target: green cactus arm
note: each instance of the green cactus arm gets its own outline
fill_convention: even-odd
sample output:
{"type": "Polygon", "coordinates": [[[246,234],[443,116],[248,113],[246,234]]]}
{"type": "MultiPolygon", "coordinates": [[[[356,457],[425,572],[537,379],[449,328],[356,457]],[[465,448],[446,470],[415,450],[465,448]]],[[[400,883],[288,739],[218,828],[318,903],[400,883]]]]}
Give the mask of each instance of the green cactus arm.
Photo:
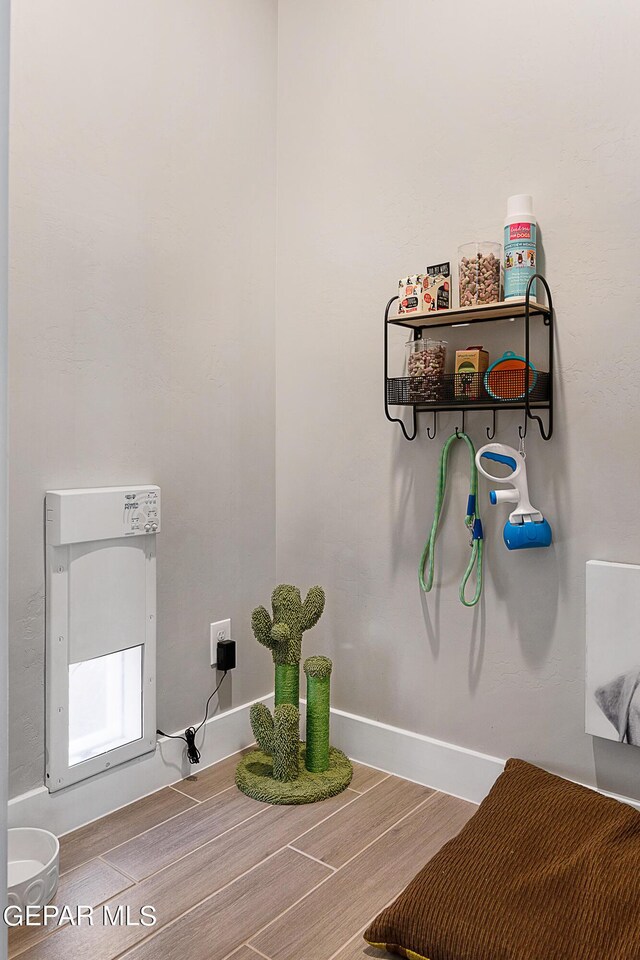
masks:
{"type": "Polygon", "coordinates": [[[268,708],[262,703],[257,703],[252,705],[250,712],[250,720],[253,733],[260,749],[267,754],[271,754],[274,748],[274,720],[268,708]]]}
{"type": "Polygon", "coordinates": [[[283,704],[275,708],[273,722],[273,774],[275,779],[282,781],[291,781],[297,779],[299,775],[299,711],[295,706],[288,704],[283,704]]]}
{"type": "Polygon", "coordinates": [[[252,612],[252,627],[255,638],[263,645],[270,649],[274,648],[274,640],[272,636],[273,623],[271,618],[264,606],[259,606],[252,612]]]}
{"type": "Polygon", "coordinates": [[[301,619],[301,628],[304,632],[314,626],[318,621],[323,613],[325,602],[325,594],[323,589],[319,586],[312,586],[309,590],[302,606],[301,619]]]}

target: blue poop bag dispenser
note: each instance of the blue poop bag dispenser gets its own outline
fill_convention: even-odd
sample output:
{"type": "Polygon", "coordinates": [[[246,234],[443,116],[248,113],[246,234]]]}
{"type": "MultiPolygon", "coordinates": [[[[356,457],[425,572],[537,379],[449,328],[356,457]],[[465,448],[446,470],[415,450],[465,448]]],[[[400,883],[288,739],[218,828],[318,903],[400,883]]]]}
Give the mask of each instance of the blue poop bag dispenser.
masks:
{"type": "Polygon", "coordinates": [[[541,513],[532,506],[529,499],[526,471],[525,459],[518,451],[506,445],[498,443],[491,443],[479,449],[476,455],[476,465],[480,473],[491,481],[512,484],[505,489],[490,490],[490,500],[493,505],[504,502],[515,503],[517,507],[510,514],[503,531],[504,542],[509,550],[548,547],[552,541],[552,532],[550,526],[541,513]],[[483,465],[483,461],[493,461],[507,466],[512,472],[503,477],[497,477],[489,473],[483,465]]]}

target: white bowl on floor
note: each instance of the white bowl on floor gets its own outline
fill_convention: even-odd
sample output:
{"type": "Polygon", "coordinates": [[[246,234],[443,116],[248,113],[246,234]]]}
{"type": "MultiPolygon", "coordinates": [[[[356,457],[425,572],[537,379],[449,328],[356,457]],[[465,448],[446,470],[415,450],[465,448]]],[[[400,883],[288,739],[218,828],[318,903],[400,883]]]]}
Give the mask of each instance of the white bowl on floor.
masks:
{"type": "Polygon", "coordinates": [[[42,829],[28,827],[8,829],[8,905],[23,909],[28,906],[39,907],[46,905],[54,898],[57,889],[59,876],[59,843],[57,837],[48,831],[42,829]]]}

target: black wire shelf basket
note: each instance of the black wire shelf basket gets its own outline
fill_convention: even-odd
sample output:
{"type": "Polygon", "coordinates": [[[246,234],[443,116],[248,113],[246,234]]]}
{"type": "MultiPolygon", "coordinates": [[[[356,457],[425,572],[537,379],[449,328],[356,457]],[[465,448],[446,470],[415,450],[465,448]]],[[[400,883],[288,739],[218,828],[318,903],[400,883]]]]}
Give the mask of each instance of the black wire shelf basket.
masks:
{"type": "Polygon", "coordinates": [[[550,397],[550,373],[543,371],[528,369],[528,378],[524,369],[496,370],[489,373],[464,373],[433,376],[409,376],[386,379],[387,403],[395,405],[418,405],[428,407],[470,407],[474,405],[503,407],[542,404],[548,404],[550,397]]]}

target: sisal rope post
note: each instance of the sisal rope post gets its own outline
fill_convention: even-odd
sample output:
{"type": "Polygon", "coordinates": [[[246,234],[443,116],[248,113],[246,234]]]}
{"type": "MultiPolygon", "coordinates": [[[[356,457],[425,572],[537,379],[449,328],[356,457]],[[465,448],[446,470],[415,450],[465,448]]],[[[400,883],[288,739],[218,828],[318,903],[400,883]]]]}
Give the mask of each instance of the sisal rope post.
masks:
{"type": "Polygon", "coordinates": [[[316,656],[305,659],[304,668],[307,679],[307,718],[306,741],[306,770],[317,774],[326,771],[329,765],[330,695],[330,678],[332,667],[332,661],[326,657],[316,656]]]}

